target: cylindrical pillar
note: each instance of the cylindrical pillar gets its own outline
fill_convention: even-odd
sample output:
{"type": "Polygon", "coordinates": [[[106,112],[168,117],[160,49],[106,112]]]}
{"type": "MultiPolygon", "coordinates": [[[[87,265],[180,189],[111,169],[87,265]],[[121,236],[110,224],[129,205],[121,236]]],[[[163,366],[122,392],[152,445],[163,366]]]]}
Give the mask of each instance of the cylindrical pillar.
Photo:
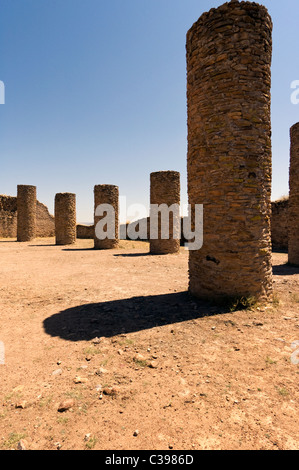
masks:
{"type": "Polygon", "coordinates": [[[55,195],[55,229],[56,245],[68,245],[76,243],[76,195],[71,193],[59,193],[55,195]]]}
{"type": "Polygon", "coordinates": [[[113,249],[118,247],[119,243],[119,190],[118,186],[112,185],[96,185],[94,188],[94,225],[95,229],[94,234],[94,249],[113,249]]]}
{"type": "Polygon", "coordinates": [[[150,251],[153,254],[168,254],[177,253],[180,249],[180,235],[181,231],[179,207],[180,205],[180,173],[176,171],[160,171],[151,173],[150,178],[150,251]]]}
{"type": "Polygon", "coordinates": [[[37,203],[36,196],[36,186],[26,185],[18,185],[17,188],[17,242],[23,242],[32,241],[36,236],[36,207],[37,203]]]}
{"type": "Polygon", "coordinates": [[[188,185],[189,203],[193,209],[196,204],[203,204],[203,247],[199,250],[189,250],[189,291],[199,298],[236,297],[250,296],[260,300],[270,299],[272,290],[271,238],[270,233],[272,163],[271,140],[270,99],[272,47],[272,22],[266,8],[256,3],[233,1],[203,14],[187,33],[188,158],[188,185]]]}
{"type": "Polygon", "coordinates": [[[299,122],[291,127],[290,132],[291,143],[290,156],[289,188],[289,198],[288,219],[289,223],[288,232],[288,260],[290,264],[297,265],[299,266],[299,122]]]}

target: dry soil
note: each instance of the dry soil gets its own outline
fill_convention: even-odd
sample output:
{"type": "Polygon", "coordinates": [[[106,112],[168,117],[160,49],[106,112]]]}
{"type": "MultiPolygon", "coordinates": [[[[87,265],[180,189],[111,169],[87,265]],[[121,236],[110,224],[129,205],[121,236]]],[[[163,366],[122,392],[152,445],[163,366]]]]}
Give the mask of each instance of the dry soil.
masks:
{"type": "Polygon", "coordinates": [[[149,256],[147,243],[122,241],[119,250],[93,251],[93,240],[79,240],[73,246],[56,246],[52,237],[28,243],[18,243],[14,240],[0,240],[0,449],[61,450],[99,449],[108,450],[202,450],[248,450],[298,449],[299,270],[287,265],[287,254],[273,253],[274,301],[267,305],[253,305],[241,310],[202,303],[188,296],[188,253],[182,248],[179,255],[149,256]]]}

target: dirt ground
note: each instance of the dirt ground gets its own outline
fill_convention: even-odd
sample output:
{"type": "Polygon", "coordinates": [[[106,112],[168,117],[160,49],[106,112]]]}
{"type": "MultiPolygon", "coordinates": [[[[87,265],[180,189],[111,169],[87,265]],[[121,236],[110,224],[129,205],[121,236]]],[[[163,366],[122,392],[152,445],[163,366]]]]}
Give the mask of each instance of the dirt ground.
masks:
{"type": "Polygon", "coordinates": [[[54,245],[54,239],[38,239],[30,244],[0,239],[0,347],[3,351],[0,366],[0,449],[61,450],[229,450],[294,450],[299,448],[298,417],[299,303],[299,270],[287,265],[287,254],[273,253],[274,286],[275,292],[273,304],[233,312],[226,308],[201,303],[188,295],[188,254],[183,248],[178,255],[156,256],[148,255],[148,243],[122,241],[119,250],[95,252],[92,240],[78,240],[74,246],[60,247],[54,245]]]}

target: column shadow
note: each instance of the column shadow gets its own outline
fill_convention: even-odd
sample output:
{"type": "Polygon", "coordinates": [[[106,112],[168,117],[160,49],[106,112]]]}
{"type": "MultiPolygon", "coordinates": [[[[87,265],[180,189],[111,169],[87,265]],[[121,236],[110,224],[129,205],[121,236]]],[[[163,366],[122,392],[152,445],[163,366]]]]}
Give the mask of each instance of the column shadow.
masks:
{"type": "Polygon", "coordinates": [[[121,334],[130,333],[170,324],[178,323],[193,319],[229,312],[229,309],[195,299],[187,292],[181,292],[147,297],[141,296],[127,299],[81,305],[64,310],[45,319],[43,324],[45,332],[50,336],[57,337],[70,341],[89,341],[96,337],[112,337],[121,334]]]}
{"type": "Polygon", "coordinates": [[[299,267],[288,263],[280,265],[274,265],[272,269],[273,269],[273,275],[276,275],[287,276],[299,274],[299,267]]]}

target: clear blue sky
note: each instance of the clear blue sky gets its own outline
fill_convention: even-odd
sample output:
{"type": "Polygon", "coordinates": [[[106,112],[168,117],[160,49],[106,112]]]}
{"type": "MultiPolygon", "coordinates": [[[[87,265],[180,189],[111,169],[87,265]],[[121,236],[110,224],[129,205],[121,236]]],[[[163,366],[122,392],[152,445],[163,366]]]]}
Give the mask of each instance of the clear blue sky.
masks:
{"type": "MultiPolygon", "coordinates": [[[[47,205],[53,214],[54,197],[57,192],[74,192],[77,196],[77,222],[93,222],[93,188],[95,184],[117,184],[120,188],[120,194],[127,197],[128,203],[149,204],[149,176],[152,171],[175,170],[182,172],[182,202],[187,203],[186,184],[187,119],[186,110],[186,69],[185,46],[187,31],[202,13],[224,2],[216,0],[0,0],[0,78],[6,85],[6,104],[0,106],[0,194],[16,195],[17,184],[32,184],[37,186],[38,199],[47,205]]],[[[299,120],[299,106],[291,103],[291,82],[299,79],[298,50],[299,0],[265,0],[260,2],[268,8],[274,23],[273,39],[274,43],[272,75],[273,183],[272,200],[288,194],[289,142],[289,127],[299,120]]]]}

